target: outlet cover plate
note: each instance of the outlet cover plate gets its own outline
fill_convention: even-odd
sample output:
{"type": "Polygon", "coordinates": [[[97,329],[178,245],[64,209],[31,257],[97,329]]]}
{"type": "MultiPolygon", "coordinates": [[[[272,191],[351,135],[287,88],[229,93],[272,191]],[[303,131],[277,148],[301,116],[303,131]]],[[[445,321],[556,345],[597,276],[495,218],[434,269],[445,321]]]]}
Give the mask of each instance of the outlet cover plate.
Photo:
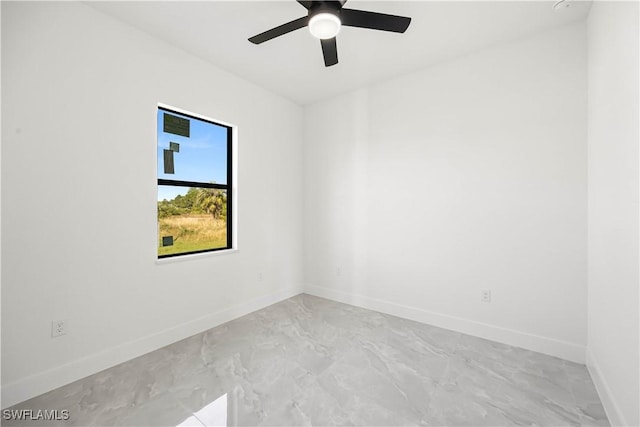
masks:
{"type": "Polygon", "coordinates": [[[491,301],[491,290],[482,290],[481,293],[481,301],[485,303],[490,303],[491,301]]]}
{"type": "Polygon", "coordinates": [[[52,323],[51,336],[54,337],[58,337],[64,335],[66,335],[67,331],[67,324],[66,320],[53,320],[52,323]]]}

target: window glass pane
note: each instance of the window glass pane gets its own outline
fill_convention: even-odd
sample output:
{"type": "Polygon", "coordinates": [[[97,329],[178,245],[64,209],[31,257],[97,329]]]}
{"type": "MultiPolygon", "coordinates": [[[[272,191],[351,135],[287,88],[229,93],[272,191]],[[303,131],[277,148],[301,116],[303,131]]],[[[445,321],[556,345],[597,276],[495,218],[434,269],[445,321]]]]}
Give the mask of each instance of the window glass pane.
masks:
{"type": "Polygon", "coordinates": [[[226,190],[169,186],[158,185],[158,256],[168,255],[223,248],[227,248],[227,195],[226,190]]]}
{"type": "Polygon", "coordinates": [[[158,179],[164,179],[208,183],[227,184],[227,136],[228,128],[205,121],[193,118],[159,108],[157,114],[157,126],[158,144],[157,151],[158,179]]]}

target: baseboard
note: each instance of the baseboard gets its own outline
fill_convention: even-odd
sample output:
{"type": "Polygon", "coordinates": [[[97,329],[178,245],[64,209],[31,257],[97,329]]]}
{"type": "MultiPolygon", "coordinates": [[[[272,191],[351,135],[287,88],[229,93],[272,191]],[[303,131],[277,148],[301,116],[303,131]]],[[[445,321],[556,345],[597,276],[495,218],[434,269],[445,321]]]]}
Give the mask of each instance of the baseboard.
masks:
{"type": "Polygon", "coordinates": [[[287,288],[275,293],[253,299],[236,305],[201,317],[140,339],[122,344],[43,372],[38,373],[3,386],[1,391],[2,401],[2,409],[11,406],[116,365],[217,326],[252,312],[297,295],[301,292],[301,288],[287,288]]]}
{"type": "Polygon", "coordinates": [[[476,321],[412,307],[369,297],[344,292],[308,284],[304,288],[304,292],[308,294],[400,317],[467,334],[538,352],[574,362],[585,364],[585,346],[578,344],[541,336],[476,321]]]}
{"type": "Polygon", "coordinates": [[[613,426],[626,426],[628,425],[623,414],[614,398],[610,388],[602,373],[597,360],[589,347],[587,347],[586,354],[586,364],[597,391],[610,423],[613,426]]]}

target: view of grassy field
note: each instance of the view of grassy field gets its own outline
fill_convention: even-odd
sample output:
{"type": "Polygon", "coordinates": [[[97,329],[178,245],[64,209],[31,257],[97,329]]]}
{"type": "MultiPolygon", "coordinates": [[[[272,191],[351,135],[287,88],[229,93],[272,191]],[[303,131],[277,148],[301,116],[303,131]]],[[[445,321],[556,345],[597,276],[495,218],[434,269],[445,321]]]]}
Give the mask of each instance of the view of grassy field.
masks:
{"type": "Polygon", "coordinates": [[[186,214],[184,215],[175,215],[163,218],[159,218],[159,232],[158,255],[165,255],[225,247],[227,243],[227,227],[225,219],[215,219],[211,214],[186,214]],[[162,246],[162,236],[173,236],[174,241],[172,246],[162,246]]]}

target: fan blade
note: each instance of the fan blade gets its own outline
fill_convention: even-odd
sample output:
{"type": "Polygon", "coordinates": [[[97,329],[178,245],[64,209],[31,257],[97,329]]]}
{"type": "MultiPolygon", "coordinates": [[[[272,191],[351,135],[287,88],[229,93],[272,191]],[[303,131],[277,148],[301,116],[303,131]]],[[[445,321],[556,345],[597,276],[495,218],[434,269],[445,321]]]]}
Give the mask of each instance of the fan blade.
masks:
{"type": "Polygon", "coordinates": [[[334,37],[330,39],[320,39],[324,58],[325,66],[328,67],[334,65],[338,63],[337,49],[336,38],[334,37]]]}
{"type": "Polygon", "coordinates": [[[404,33],[408,27],[412,18],[373,12],[349,9],[341,9],[341,18],[342,24],[348,26],[372,29],[393,32],[404,33]]]}
{"type": "Polygon", "coordinates": [[[304,27],[308,24],[309,17],[307,16],[300,18],[289,22],[274,28],[252,37],[247,40],[255,44],[259,44],[285,34],[304,27]]]}
{"type": "Polygon", "coordinates": [[[297,1],[297,2],[307,9],[310,9],[312,4],[312,1],[298,0],[297,1]]]}

